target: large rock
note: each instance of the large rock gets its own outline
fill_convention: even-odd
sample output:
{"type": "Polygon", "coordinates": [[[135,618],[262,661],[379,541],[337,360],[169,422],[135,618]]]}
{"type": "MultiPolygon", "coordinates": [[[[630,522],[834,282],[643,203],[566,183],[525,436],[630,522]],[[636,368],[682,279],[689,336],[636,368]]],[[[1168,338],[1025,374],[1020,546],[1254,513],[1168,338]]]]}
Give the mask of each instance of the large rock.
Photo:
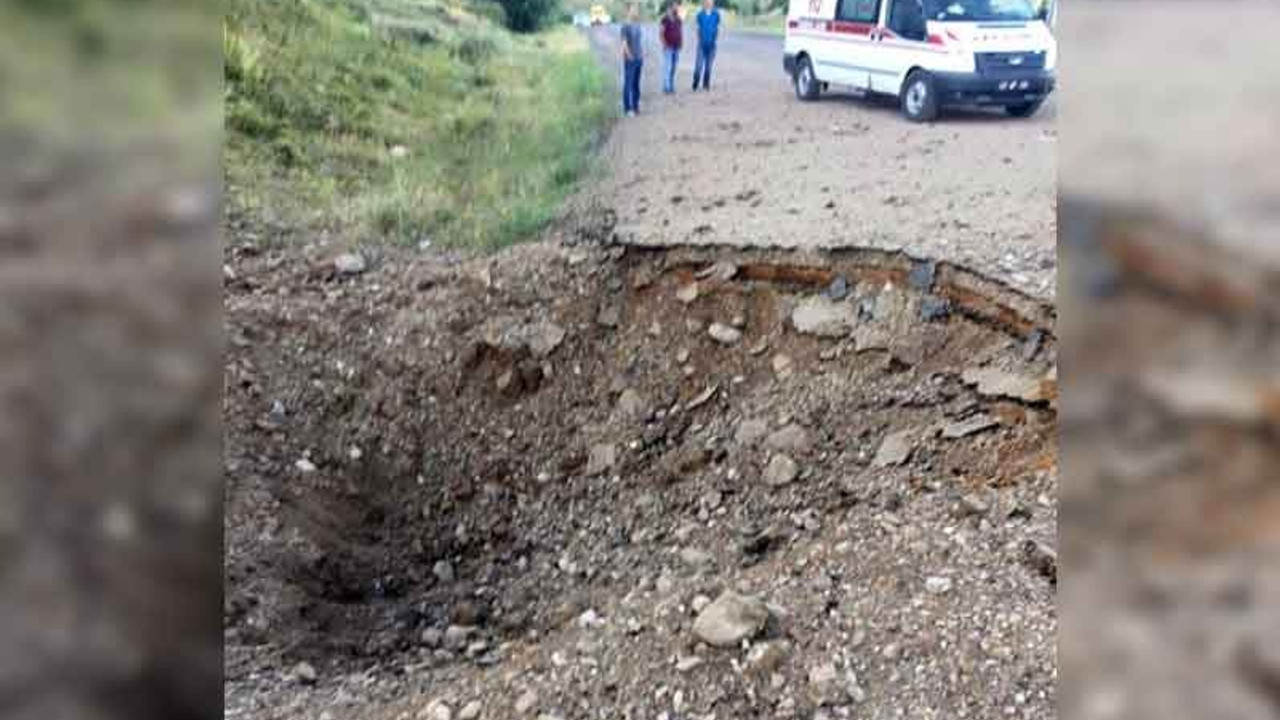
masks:
{"type": "Polygon", "coordinates": [[[885,467],[903,464],[909,458],[913,450],[913,430],[903,430],[886,436],[881,445],[874,459],[873,464],[878,467],[885,467]]]}
{"type": "Polygon", "coordinates": [[[715,647],[727,648],[736,646],[744,640],[754,637],[762,631],[768,621],[770,613],[765,602],[757,598],[741,595],[732,591],[727,591],[698,615],[693,626],[693,632],[702,641],[715,647]]]}
{"type": "Polygon", "coordinates": [[[962,379],[964,383],[975,386],[979,394],[990,397],[1009,398],[1031,403],[1043,402],[1052,399],[1053,383],[1045,378],[1030,377],[994,368],[971,368],[963,372],[962,379]]]}
{"type": "Polygon", "coordinates": [[[802,301],[794,310],[791,317],[793,327],[800,333],[836,338],[847,336],[857,324],[857,315],[854,307],[847,303],[839,303],[822,296],[815,296],[802,301]]]}

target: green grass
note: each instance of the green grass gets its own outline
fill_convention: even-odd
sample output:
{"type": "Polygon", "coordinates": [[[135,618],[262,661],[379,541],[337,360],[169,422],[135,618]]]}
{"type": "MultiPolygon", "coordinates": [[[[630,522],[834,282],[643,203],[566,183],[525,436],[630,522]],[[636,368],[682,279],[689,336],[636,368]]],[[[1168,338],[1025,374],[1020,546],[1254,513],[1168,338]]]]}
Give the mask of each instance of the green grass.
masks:
{"type": "Polygon", "coordinates": [[[382,240],[411,243],[430,238],[438,244],[487,250],[499,248],[534,234],[555,216],[559,206],[591,164],[591,151],[612,105],[606,102],[606,79],[579,34],[567,28],[532,36],[510,35],[497,24],[490,1],[471,6],[435,0],[231,0],[224,33],[227,87],[225,168],[229,200],[236,209],[270,216],[304,229],[341,233],[357,241],[382,240]]]}

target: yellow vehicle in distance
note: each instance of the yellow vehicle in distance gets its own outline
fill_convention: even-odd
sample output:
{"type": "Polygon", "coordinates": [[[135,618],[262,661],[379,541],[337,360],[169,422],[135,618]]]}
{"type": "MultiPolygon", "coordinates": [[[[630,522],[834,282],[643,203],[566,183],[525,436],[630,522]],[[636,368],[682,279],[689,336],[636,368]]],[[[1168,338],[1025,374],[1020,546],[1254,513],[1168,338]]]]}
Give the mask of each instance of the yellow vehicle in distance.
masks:
{"type": "Polygon", "coordinates": [[[606,25],[611,23],[611,18],[603,4],[592,5],[589,11],[589,16],[591,25],[606,25]]]}

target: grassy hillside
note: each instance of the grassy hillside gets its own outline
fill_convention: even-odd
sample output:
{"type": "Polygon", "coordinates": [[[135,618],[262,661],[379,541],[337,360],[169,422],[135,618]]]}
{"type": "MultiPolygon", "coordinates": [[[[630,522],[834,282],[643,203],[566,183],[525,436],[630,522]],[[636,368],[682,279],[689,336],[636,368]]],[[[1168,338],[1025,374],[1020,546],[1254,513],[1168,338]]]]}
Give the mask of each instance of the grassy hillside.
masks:
{"type": "Polygon", "coordinates": [[[567,28],[532,36],[512,35],[501,28],[501,8],[492,2],[461,3],[444,0],[230,0],[224,35],[226,63],[226,170],[229,200],[236,209],[272,216],[301,227],[346,233],[353,238],[497,248],[534,232],[554,215],[556,208],[588,166],[590,149],[611,106],[603,95],[606,79],[589,54],[584,38],[567,28]]]}

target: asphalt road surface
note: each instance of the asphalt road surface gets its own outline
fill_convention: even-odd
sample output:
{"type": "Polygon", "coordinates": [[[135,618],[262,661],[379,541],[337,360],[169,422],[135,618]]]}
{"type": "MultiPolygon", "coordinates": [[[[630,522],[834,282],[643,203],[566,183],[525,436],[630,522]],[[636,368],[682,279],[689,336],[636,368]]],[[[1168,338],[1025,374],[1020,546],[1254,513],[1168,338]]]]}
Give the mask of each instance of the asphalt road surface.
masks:
{"type": "MultiPolygon", "coordinates": [[[[1053,99],[1031,120],[1012,119],[996,111],[950,112],[934,124],[918,125],[903,120],[893,99],[861,97],[848,90],[834,89],[815,104],[798,101],[782,66],[782,37],[761,32],[722,32],[710,92],[691,93],[695,32],[687,25],[674,96],[661,94],[661,56],[656,25],[645,26],[646,47],[639,117],[621,119],[604,148],[609,173],[584,193],[616,210],[623,241],[641,244],[692,243],[791,246],[867,246],[901,248],[916,255],[967,263],[1040,297],[1053,296],[1056,267],[1056,105],[1053,99]]],[[[618,25],[587,29],[596,53],[622,77],[618,25]]]]}

